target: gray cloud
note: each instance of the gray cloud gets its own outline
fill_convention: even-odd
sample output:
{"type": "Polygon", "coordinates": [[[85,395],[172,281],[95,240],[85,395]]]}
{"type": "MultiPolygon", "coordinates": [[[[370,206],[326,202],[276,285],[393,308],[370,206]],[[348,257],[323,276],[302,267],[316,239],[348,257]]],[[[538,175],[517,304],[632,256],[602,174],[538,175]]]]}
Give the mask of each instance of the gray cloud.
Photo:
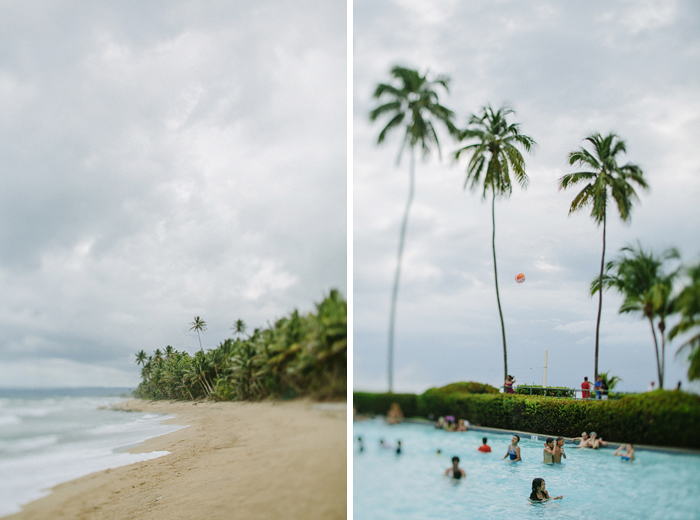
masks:
{"type": "Polygon", "coordinates": [[[46,371],[55,366],[67,385],[95,384],[93,374],[100,373],[113,384],[132,385],[139,380],[132,353],[171,345],[193,351],[200,347],[187,324],[198,314],[210,324],[202,342],[209,348],[230,335],[230,327],[238,317],[257,327],[296,308],[307,311],[333,286],[346,291],[346,69],[345,6],[344,2],[256,3],[210,2],[205,9],[194,1],[148,3],[6,3],[0,8],[2,33],[0,57],[0,176],[4,182],[0,195],[0,322],[6,332],[0,344],[2,355],[13,363],[2,370],[3,385],[43,385],[46,371]]]}

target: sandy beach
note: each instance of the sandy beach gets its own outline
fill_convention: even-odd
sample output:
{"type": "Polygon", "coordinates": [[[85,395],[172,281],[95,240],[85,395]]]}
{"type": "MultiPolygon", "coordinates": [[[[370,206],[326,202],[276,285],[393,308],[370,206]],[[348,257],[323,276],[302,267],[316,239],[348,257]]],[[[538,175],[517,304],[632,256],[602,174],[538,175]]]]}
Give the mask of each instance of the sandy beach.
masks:
{"type": "Polygon", "coordinates": [[[166,450],[171,453],[159,458],[93,474],[56,486],[50,495],[27,505],[20,513],[5,517],[5,520],[122,520],[229,519],[236,518],[334,519],[347,518],[347,488],[346,403],[318,404],[306,400],[261,403],[144,401],[131,399],[118,406],[126,410],[176,415],[168,423],[189,426],[172,433],[154,438],[128,451],[136,453],[166,450]]]}

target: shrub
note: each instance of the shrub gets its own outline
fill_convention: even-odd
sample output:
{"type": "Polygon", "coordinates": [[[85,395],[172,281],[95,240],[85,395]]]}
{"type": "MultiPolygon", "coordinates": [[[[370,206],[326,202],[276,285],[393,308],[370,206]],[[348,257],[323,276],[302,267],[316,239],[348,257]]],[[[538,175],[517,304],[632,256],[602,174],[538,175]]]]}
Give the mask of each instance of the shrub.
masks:
{"type": "Polygon", "coordinates": [[[355,401],[358,411],[363,412],[362,407],[374,403],[373,413],[385,414],[392,402],[400,402],[405,414],[410,409],[409,404],[415,399],[416,415],[426,417],[430,414],[437,416],[453,415],[479,425],[511,430],[521,430],[545,435],[575,437],[583,431],[596,431],[599,437],[609,441],[700,449],[700,396],[677,391],[658,391],[625,396],[617,400],[594,401],[567,399],[556,399],[540,396],[482,393],[448,392],[443,388],[429,390],[419,396],[411,394],[355,394],[355,401]]]}
{"type": "Polygon", "coordinates": [[[526,389],[521,386],[515,387],[515,393],[522,395],[534,395],[554,397],[564,397],[575,398],[575,390],[564,387],[549,387],[545,388],[541,385],[529,384],[526,389]]]}
{"type": "Polygon", "coordinates": [[[405,417],[412,417],[417,415],[417,396],[414,394],[376,393],[353,392],[353,405],[358,413],[365,414],[375,414],[386,415],[391,405],[395,402],[400,405],[405,417]]]}

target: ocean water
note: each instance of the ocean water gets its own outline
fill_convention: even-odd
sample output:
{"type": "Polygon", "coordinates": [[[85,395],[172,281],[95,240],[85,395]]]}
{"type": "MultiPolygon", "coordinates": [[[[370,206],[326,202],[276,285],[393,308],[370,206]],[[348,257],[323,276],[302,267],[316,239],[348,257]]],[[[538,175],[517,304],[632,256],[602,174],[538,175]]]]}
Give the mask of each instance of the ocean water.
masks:
{"type": "Polygon", "coordinates": [[[162,424],[170,415],[112,411],[109,406],[126,400],[118,395],[92,395],[88,392],[29,391],[0,391],[0,517],[19,512],[22,505],[47,495],[53,486],[88,474],[166,455],[166,451],[130,455],[125,450],[150,438],[179,430],[182,426],[162,424]]]}
{"type": "Polygon", "coordinates": [[[500,459],[506,454],[512,435],[487,433],[474,430],[458,433],[438,430],[430,426],[415,424],[386,425],[381,418],[354,423],[355,447],[353,461],[353,515],[356,520],[411,520],[461,518],[492,520],[501,518],[530,519],[550,518],[565,519],[596,518],[622,520],[658,519],[663,520],[700,520],[700,455],[678,454],[636,449],[634,462],[624,462],[613,455],[614,449],[579,449],[570,443],[565,445],[566,458],[561,465],[543,465],[543,436],[536,439],[522,437],[520,444],[523,461],[515,463],[500,459]],[[528,500],[533,478],[544,478],[550,496],[564,495],[564,499],[534,504],[528,500]],[[451,457],[457,455],[466,474],[466,479],[456,480],[444,476],[444,471],[451,466],[451,457]],[[476,451],[485,435],[493,451],[487,454],[476,451]],[[401,439],[402,453],[380,447],[380,439],[395,447],[401,439]],[[358,436],[362,436],[364,451],[359,451],[358,436]],[[439,448],[443,455],[435,454],[439,448]]]}

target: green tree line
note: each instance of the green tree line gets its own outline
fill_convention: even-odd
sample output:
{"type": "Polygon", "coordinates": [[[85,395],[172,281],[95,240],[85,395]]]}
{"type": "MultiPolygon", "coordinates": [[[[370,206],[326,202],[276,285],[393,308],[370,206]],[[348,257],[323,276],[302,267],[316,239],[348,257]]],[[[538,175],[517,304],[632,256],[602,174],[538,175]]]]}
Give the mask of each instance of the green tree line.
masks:
{"type": "MultiPolygon", "coordinates": [[[[345,398],[347,382],[347,303],[337,290],[332,290],[322,302],[315,305],[315,311],[302,316],[297,310],[266,328],[256,330],[244,339],[245,324],[241,319],[233,326],[237,337],[226,339],[215,348],[205,351],[201,349],[193,355],[167,346],[164,351],[157,349],[149,356],[142,350],[136,354],[136,363],[140,365],[142,379],[134,394],[138,397],[152,399],[172,399],[191,400],[209,398],[224,400],[257,400],[270,397],[289,397],[308,396],[318,399],[345,398]]],[[[196,316],[193,328],[198,332],[206,330],[206,323],[196,316]]]]}

